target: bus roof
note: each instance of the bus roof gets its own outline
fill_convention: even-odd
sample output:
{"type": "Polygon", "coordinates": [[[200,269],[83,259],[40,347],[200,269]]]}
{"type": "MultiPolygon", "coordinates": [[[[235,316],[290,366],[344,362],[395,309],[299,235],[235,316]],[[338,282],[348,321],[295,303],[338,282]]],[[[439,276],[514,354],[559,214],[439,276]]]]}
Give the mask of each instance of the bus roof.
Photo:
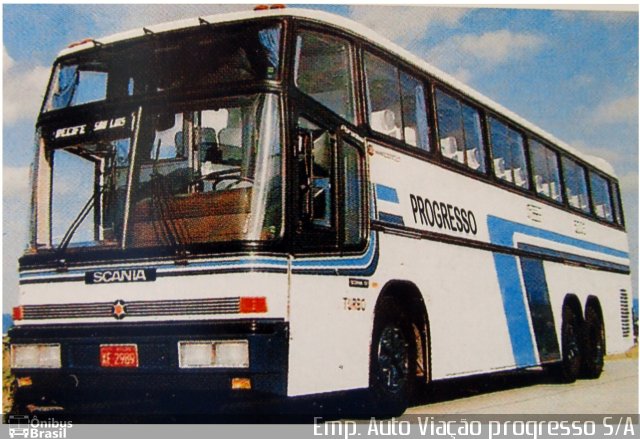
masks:
{"type": "MultiPolygon", "coordinates": [[[[316,10],[293,8],[245,11],[221,14],[180,20],[152,25],[128,31],[97,39],[99,45],[109,44],[130,39],[142,37],[149,33],[159,33],[200,26],[204,23],[216,24],[237,22],[255,18],[274,17],[293,17],[305,19],[331,25],[346,32],[359,36],[387,50],[435,78],[468,96],[490,109],[529,130],[541,138],[550,142],[590,164],[594,167],[607,174],[616,177],[615,170],[605,159],[583,153],[561,140],[456,79],[370,29],[356,22],[338,15],[316,10]]],[[[95,40],[89,39],[65,49],[59,53],[59,57],[86,50],[96,46],[95,40]]]]}

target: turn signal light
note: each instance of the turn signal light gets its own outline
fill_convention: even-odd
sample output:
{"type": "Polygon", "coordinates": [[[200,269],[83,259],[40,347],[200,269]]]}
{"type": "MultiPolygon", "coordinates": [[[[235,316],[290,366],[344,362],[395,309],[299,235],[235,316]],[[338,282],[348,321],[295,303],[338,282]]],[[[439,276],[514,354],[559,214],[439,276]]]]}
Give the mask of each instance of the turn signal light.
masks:
{"type": "Polygon", "coordinates": [[[234,390],[250,390],[251,388],[251,379],[249,378],[241,378],[235,377],[237,378],[232,378],[231,387],[234,390]]]}
{"type": "Polygon", "coordinates": [[[18,321],[23,319],[24,317],[24,310],[23,306],[17,306],[12,308],[12,317],[13,321],[18,321]]]}
{"type": "Polygon", "coordinates": [[[240,300],[239,307],[240,313],[267,313],[267,304],[266,297],[241,297],[240,300]]]}

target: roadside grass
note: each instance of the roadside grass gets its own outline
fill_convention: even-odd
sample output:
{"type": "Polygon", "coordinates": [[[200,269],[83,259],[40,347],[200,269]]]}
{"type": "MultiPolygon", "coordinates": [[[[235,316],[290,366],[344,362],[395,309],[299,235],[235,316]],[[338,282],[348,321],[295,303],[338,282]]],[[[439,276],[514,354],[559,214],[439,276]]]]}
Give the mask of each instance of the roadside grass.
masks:
{"type": "Polygon", "coordinates": [[[10,412],[13,404],[13,385],[14,378],[11,372],[10,364],[9,345],[8,337],[3,337],[2,356],[3,383],[2,386],[2,413],[6,414],[10,412]]]}

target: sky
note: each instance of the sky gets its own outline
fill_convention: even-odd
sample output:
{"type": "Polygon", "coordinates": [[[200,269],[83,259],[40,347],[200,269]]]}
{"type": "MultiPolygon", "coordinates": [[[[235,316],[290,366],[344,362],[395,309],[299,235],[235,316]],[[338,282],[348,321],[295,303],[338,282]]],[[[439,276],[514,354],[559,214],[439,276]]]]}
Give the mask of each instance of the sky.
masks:
{"type": "MultiPolygon", "coordinates": [[[[436,8],[429,6],[396,6],[296,5],[324,10],[348,17],[371,28],[535,124],[586,153],[603,157],[613,165],[620,180],[632,258],[634,294],[637,298],[638,237],[638,12],[609,12],[480,8],[436,8]]],[[[52,63],[57,53],[72,42],[91,37],[97,38],[136,27],[184,18],[249,9],[252,5],[45,5],[3,5],[3,125],[2,138],[3,168],[3,313],[17,304],[17,259],[27,245],[29,218],[29,169],[34,153],[34,126],[52,63]]]]}

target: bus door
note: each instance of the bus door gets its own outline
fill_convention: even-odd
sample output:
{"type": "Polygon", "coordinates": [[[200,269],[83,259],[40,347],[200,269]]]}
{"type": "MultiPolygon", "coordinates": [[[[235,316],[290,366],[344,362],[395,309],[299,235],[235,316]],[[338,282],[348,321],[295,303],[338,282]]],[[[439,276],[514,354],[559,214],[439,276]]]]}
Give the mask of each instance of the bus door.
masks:
{"type": "Polygon", "coordinates": [[[368,189],[364,144],[357,135],[338,123],[332,124],[300,113],[295,121],[296,142],[294,146],[295,187],[295,225],[290,300],[290,395],[366,386],[368,377],[369,328],[367,306],[373,307],[375,298],[368,288],[367,270],[371,270],[372,254],[368,234],[368,189]],[[329,372],[315,375],[309,379],[310,370],[329,372]]]}

